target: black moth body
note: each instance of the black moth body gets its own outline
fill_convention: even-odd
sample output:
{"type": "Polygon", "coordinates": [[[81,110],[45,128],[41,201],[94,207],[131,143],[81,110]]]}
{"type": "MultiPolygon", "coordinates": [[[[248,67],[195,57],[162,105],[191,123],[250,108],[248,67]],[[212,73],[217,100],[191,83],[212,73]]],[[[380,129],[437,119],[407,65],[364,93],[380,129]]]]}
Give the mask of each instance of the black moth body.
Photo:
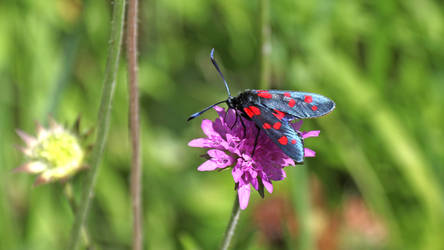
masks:
{"type": "Polygon", "coordinates": [[[244,117],[255,122],[256,126],[264,131],[272,140],[276,144],[290,157],[298,164],[303,163],[304,157],[304,147],[302,138],[300,134],[291,127],[290,122],[295,119],[315,118],[326,114],[332,111],[335,107],[335,103],[331,100],[321,95],[312,93],[276,90],[247,90],[234,97],[228,98],[226,102],[229,108],[237,110],[244,117]]]}
{"type": "MultiPolygon", "coordinates": [[[[254,122],[258,129],[262,129],[271,139],[276,144],[281,148],[283,152],[293,159],[297,164],[302,164],[304,160],[304,149],[303,140],[301,134],[293,129],[290,123],[292,120],[299,119],[314,118],[325,115],[332,111],[335,107],[335,103],[328,98],[318,94],[303,92],[276,90],[246,90],[235,97],[231,96],[228,86],[213,56],[214,48],[211,53],[211,60],[224,81],[228,94],[228,99],[221,101],[210,106],[201,111],[189,116],[188,121],[200,115],[211,108],[222,103],[226,103],[229,108],[236,110],[236,115],[243,117],[254,122]]],[[[259,132],[258,132],[252,154],[253,156],[259,132]]]]}

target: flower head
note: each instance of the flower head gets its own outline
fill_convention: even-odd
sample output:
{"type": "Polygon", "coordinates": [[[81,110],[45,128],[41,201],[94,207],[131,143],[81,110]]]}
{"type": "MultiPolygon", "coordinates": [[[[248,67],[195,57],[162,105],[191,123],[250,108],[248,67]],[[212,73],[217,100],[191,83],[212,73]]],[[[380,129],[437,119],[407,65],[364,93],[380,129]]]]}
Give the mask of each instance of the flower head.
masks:
{"type": "Polygon", "coordinates": [[[33,137],[18,129],[17,133],[25,143],[27,147],[19,147],[26,157],[28,161],[24,164],[13,171],[18,172],[25,172],[29,173],[40,174],[37,179],[34,185],[38,185],[68,178],[84,167],[83,162],[85,153],[76,135],[68,131],[51,119],[50,129],[46,129],[37,123],[37,136],[33,137]]]}
{"type": "MultiPolygon", "coordinates": [[[[240,207],[243,209],[247,208],[250,195],[250,183],[262,196],[264,188],[271,194],[273,190],[272,181],[277,181],[282,180],[287,176],[283,168],[296,163],[289,157],[261,130],[259,136],[255,150],[252,155],[257,129],[254,122],[242,119],[245,129],[241,122],[236,120],[236,115],[235,110],[231,109],[226,112],[223,108],[216,106],[215,109],[220,116],[214,121],[208,120],[202,120],[201,127],[207,138],[200,138],[190,141],[188,145],[194,147],[209,148],[207,154],[209,159],[197,168],[200,171],[208,171],[225,169],[231,167],[239,198],[240,207]]],[[[320,131],[310,131],[308,132],[301,132],[303,138],[318,136],[320,131]]],[[[314,157],[315,153],[312,149],[304,148],[305,157],[314,157]]],[[[291,124],[295,130],[299,130],[303,122],[301,121],[291,124]]]]}

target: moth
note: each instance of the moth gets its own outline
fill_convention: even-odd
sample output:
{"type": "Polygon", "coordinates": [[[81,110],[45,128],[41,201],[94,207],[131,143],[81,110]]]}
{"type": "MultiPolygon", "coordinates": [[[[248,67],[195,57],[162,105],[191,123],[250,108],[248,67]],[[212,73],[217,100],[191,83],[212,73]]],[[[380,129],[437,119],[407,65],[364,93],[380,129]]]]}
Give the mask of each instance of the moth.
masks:
{"type": "Polygon", "coordinates": [[[225,84],[228,95],[227,99],[216,103],[190,116],[187,121],[191,120],[217,105],[222,103],[226,103],[229,109],[234,109],[236,112],[236,123],[239,117],[244,129],[245,135],[245,126],[243,123],[242,118],[253,121],[258,129],[252,153],[253,156],[260,130],[263,130],[268,137],[287,155],[291,158],[298,164],[302,164],[304,160],[304,146],[302,136],[299,132],[294,130],[290,123],[296,119],[316,118],[327,114],[334,110],[335,104],[332,100],[319,94],[304,92],[277,90],[246,90],[242,92],[237,96],[232,97],[228,85],[214,57],[214,49],[212,49],[210,56],[212,62],[225,84]]]}

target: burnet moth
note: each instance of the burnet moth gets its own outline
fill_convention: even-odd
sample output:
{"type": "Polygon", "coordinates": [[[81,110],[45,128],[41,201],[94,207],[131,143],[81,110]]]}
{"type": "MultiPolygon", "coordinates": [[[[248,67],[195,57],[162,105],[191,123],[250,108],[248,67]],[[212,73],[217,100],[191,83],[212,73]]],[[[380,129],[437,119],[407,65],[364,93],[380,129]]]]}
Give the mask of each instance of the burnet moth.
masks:
{"type": "Polygon", "coordinates": [[[228,95],[227,99],[216,103],[190,116],[187,121],[191,120],[217,105],[222,103],[226,103],[229,109],[234,109],[236,112],[236,123],[239,116],[241,122],[245,129],[242,118],[253,121],[258,129],[252,154],[253,156],[260,130],[261,128],[271,140],[280,147],[280,149],[297,163],[302,165],[304,158],[304,148],[302,136],[299,132],[294,130],[290,123],[293,119],[303,119],[320,117],[329,113],[335,108],[335,103],[330,99],[318,94],[303,92],[276,90],[245,90],[235,97],[231,96],[230,90],[226,81],[214,58],[214,49],[212,49],[210,59],[223,80],[227,90],[228,95]]]}

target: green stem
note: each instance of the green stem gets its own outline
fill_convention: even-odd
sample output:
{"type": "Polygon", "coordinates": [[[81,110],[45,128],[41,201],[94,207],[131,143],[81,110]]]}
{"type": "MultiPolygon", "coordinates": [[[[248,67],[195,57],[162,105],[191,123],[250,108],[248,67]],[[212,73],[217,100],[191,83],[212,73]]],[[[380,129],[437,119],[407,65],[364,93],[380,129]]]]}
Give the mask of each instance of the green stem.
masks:
{"type": "Polygon", "coordinates": [[[293,178],[291,179],[292,185],[292,189],[293,200],[295,208],[299,221],[299,228],[300,232],[297,243],[296,249],[307,250],[314,249],[314,238],[312,232],[311,226],[310,226],[312,217],[310,199],[309,179],[308,177],[307,162],[302,167],[298,167],[292,172],[293,178]]]}
{"type": "Polygon", "coordinates": [[[235,231],[237,225],[239,220],[241,210],[239,204],[238,194],[236,192],[236,196],[232,211],[231,217],[228,225],[227,226],[223,242],[220,249],[222,250],[226,250],[228,249],[235,231]]]}
{"type": "Polygon", "coordinates": [[[94,188],[98,171],[106,141],[109,125],[109,120],[114,90],[116,82],[116,77],[118,69],[124,22],[125,4],[125,0],[114,0],[113,15],[111,25],[111,30],[107,63],[104,79],[102,97],[98,117],[97,135],[95,145],[92,152],[90,168],[85,185],[85,189],[78,212],[73,226],[71,240],[68,249],[73,250],[78,249],[81,229],[84,224],[94,192],[94,188]]]}
{"type": "Polygon", "coordinates": [[[70,206],[73,213],[74,214],[76,214],[77,208],[77,206],[74,199],[73,192],[73,188],[71,183],[69,182],[68,182],[64,184],[63,190],[64,194],[68,201],[70,206]]]}
{"type": "MultiPolygon", "coordinates": [[[[72,212],[74,215],[77,213],[78,207],[75,201],[73,193],[73,188],[71,182],[66,182],[68,183],[65,183],[63,188],[64,194],[68,201],[71,208],[72,212]]],[[[93,249],[92,243],[89,236],[86,228],[84,227],[86,226],[82,226],[81,230],[82,238],[85,243],[86,249],[93,249]]]]}
{"type": "Polygon", "coordinates": [[[261,20],[260,27],[261,36],[260,43],[261,54],[260,77],[260,89],[270,89],[270,82],[271,70],[270,65],[271,43],[271,35],[269,6],[270,6],[269,0],[260,0],[260,22],[261,20]]]}

